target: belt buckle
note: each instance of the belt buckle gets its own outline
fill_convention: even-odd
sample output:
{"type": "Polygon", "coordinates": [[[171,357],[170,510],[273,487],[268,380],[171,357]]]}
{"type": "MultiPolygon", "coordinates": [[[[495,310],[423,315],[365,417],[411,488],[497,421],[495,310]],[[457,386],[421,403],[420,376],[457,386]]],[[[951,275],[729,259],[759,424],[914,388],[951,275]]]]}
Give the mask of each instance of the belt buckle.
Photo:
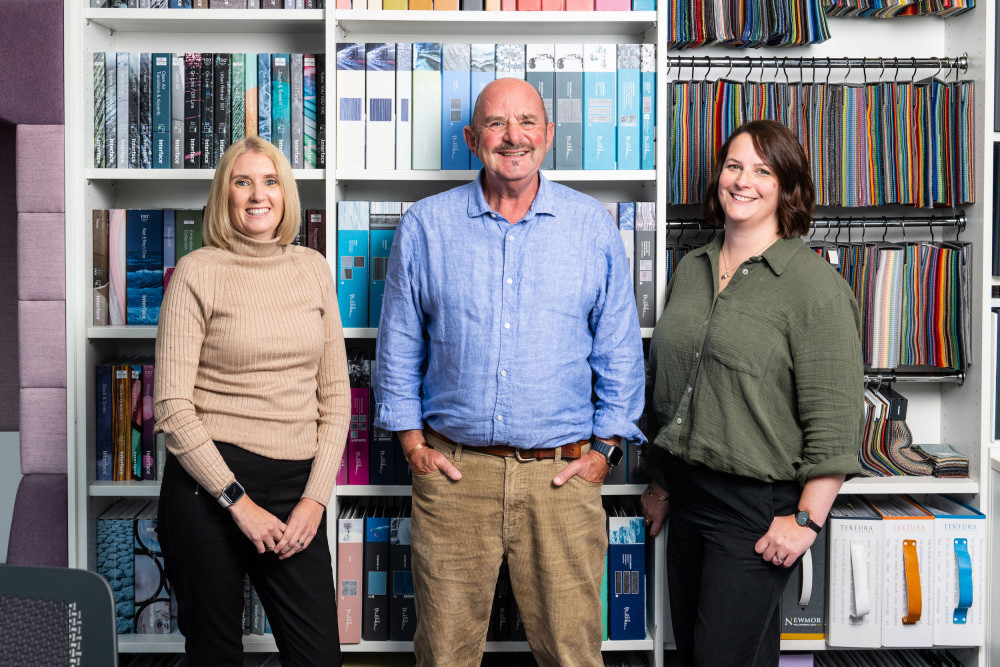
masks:
{"type": "MultiPolygon", "coordinates": [[[[522,450],[518,448],[514,448],[514,456],[517,461],[523,463],[527,463],[538,460],[538,458],[533,456],[529,456],[528,458],[523,458],[522,454],[522,450]]],[[[530,451],[529,449],[524,451],[530,451]]]]}

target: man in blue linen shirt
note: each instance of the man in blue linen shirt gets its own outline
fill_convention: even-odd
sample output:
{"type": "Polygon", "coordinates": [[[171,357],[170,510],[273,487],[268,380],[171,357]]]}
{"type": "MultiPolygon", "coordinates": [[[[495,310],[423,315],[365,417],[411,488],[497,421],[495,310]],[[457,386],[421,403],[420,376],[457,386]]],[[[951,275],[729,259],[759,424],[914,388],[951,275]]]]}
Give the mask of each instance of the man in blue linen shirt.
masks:
{"type": "Polygon", "coordinates": [[[530,646],[540,666],[602,666],[600,585],[607,544],[601,485],[624,440],[644,440],[635,423],[642,411],[644,384],[642,347],[628,261],[617,229],[604,207],[592,198],[547,180],[538,170],[555,132],[537,91],[523,80],[501,79],[489,84],[480,95],[464,138],[485,167],[475,181],[415,203],[400,220],[388,266],[373,385],[377,403],[376,425],[399,434],[402,450],[413,471],[412,547],[417,626],[414,640],[418,666],[477,667],[481,662],[498,570],[505,559],[530,646]]]}

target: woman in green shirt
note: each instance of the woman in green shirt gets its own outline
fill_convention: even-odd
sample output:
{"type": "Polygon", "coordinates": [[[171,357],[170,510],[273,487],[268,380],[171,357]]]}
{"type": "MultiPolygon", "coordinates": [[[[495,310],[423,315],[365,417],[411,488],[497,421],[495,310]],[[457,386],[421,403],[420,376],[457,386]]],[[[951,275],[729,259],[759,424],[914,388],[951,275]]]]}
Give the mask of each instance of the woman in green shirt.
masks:
{"type": "Polygon", "coordinates": [[[707,189],[704,210],[706,220],[725,229],[711,243],[688,254],[678,266],[667,292],[665,309],[655,329],[650,353],[655,381],[652,411],[661,425],[652,444],[644,448],[642,466],[653,480],[642,496],[643,511],[652,533],[657,535],[669,511],[671,520],[667,551],[668,579],[674,632],[681,664],[704,666],[777,665],[779,652],[779,599],[793,565],[813,543],[846,476],[861,471],[857,459],[861,432],[863,373],[859,336],[860,315],[850,287],[823,258],[805,246],[801,238],[810,228],[814,191],[804,151],[791,131],[774,121],[755,121],[741,126],[722,146],[707,189]]]}

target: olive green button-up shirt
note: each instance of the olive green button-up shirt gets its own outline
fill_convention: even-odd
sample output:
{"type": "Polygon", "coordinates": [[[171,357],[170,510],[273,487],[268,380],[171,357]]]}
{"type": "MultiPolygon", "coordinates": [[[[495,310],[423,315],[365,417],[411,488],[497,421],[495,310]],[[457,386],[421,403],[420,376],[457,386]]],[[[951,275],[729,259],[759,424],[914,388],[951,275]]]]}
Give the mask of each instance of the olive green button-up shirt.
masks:
{"type": "Polygon", "coordinates": [[[858,458],[863,420],[863,368],[859,336],[860,314],[850,287],[823,258],[806,247],[800,238],[780,239],[763,253],[735,268],[727,288],[718,293],[719,257],[723,234],[707,245],[691,252],[680,262],[668,289],[665,309],[655,328],[651,348],[651,361],[655,387],[652,407],[661,426],[652,444],[644,446],[642,468],[663,486],[666,451],[691,463],[768,482],[794,480],[802,484],[814,476],[860,473],[858,458]]]}

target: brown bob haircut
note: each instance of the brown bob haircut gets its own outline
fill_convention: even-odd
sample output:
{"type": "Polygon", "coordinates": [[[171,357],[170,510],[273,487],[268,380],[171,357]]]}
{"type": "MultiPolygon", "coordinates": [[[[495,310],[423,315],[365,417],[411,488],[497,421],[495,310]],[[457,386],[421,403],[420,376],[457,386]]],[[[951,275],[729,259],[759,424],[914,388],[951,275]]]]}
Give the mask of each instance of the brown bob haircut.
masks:
{"type": "Polygon", "coordinates": [[[795,134],[782,124],[771,120],[756,120],[744,124],[731,134],[720,149],[707,187],[703,205],[703,212],[706,222],[720,228],[724,223],[724,212],[718,198],[719,179],[731,145],[736,137],[745,133],[750,135],[756,151],[776,176],[779,186],[779,201],[777,211],[780,234],[782,238],[801,237],[810,231],[814,200],[814,187],[805,153],[795,134]]]}
{"type": "Polygon", "coordinates": [[[229,188],[234,163],[243,154],[253,152],[266,156],[274,163],[276,177],[283,193],[284,207],[282,219],[275,232],[275,237],[280,245],[286,245],[294,241],[298,233],[301,220],[300,201],[297,188],[288,159],[276,146],[258,136],[250,136],[239,140],[230,145],[220,159],[216,168],[204,214],[203,233],[205,245],[227,249],[231,247],[233,236],[236,232],[229,217],[229,188]]]}

